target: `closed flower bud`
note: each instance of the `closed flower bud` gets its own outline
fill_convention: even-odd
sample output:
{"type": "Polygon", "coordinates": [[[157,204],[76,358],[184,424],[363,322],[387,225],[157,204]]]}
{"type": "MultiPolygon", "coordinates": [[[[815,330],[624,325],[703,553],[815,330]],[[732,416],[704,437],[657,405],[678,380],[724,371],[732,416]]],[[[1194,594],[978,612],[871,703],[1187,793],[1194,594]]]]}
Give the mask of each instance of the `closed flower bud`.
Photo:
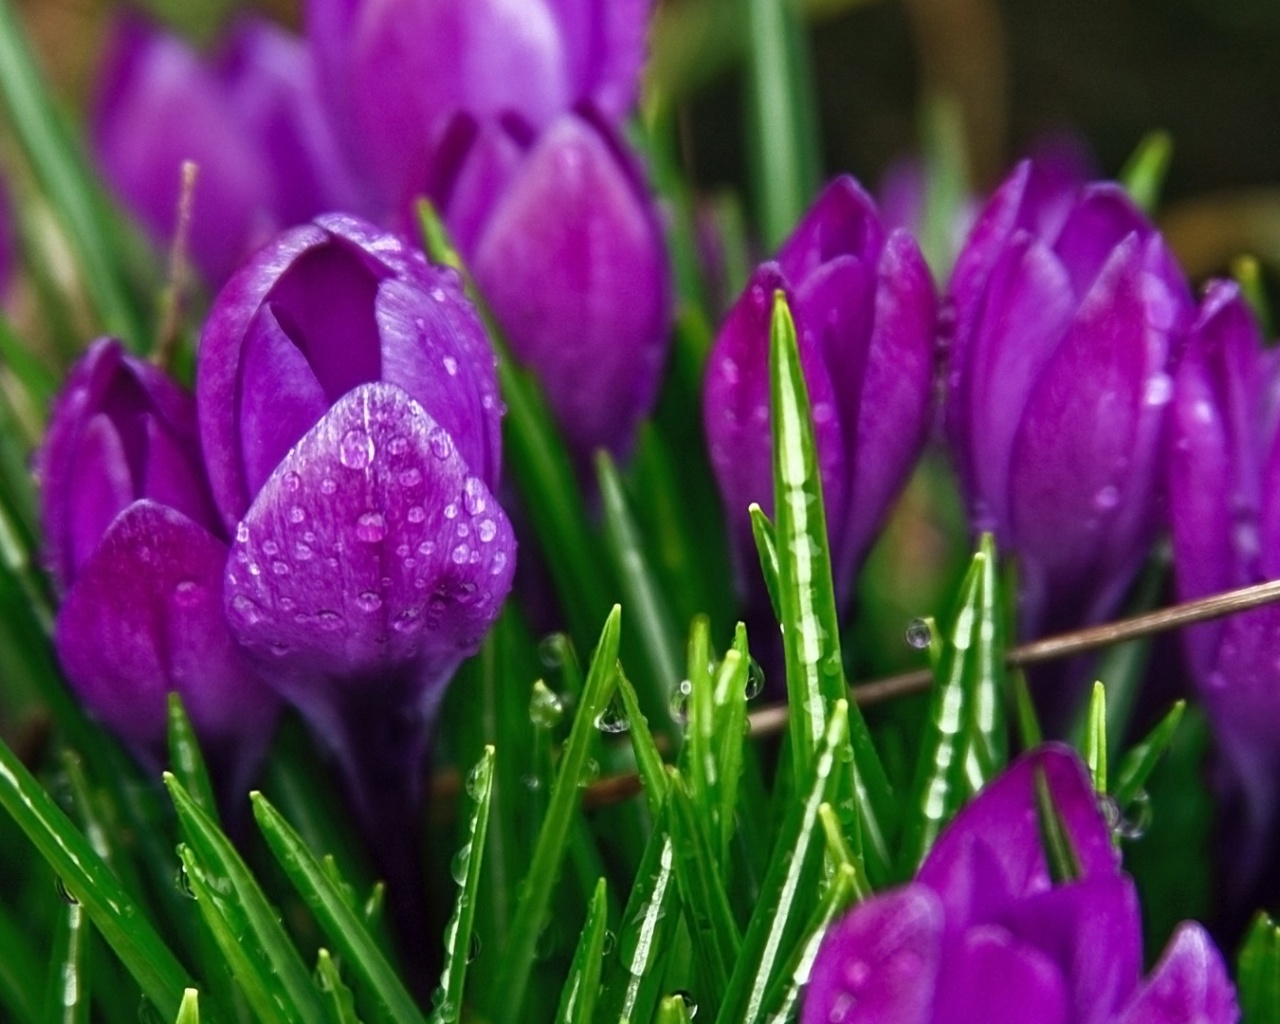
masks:
{"type": "Polygon", "coordinates": [[[94,344],[70,375],[52,418],[39,462],[42,514],[48,563],[63,597],[56,624],[56,648],[67,677],[91,711],[147,759],[162,756],[166,733],[166,692],[178,691],[213,763],[239,784],[264,748],[275,721],[279,700],[255,675],[227,630],[222,605],[222,579],[227,556],[225,537],[213,507],[200,460],[192,398],[156,369],[125,354],[117,341],[106,338],[94,344]]]}
{"type": "Polygon", "coordinates": [[[936,302],[932,280],[915,243],[904,230],[886,234],[871,200],[850,177],[833,180],[771,262],[760,266],[726,319],[709,358],[704,395],[704,419],[712,462],[737,548],[749,565],[753,561],[748,507],[753,501],[772,513],[772,485],[768,355],[771,306],[775,289],[786,292],[796,327],[800,356],[811,404],[837,593],[847,600],[857,569],[888,509],[910,473],[926,435],[932,391],[936,302]]]}
{"type": "Polygon", "coordinates": [[[478,123],[470,118],[455,119],[444,145],[439,177],[431,190],[515,356],[536,373],[573,452],[584,462],[601,446],[624,458],[633,442],[636,426],[655,400],[671,326],[671,292],[665,245],[654,203],[635,160],[612,130],[589,114],[565,114],[536,136],[510,119],[478,123]]]}
{"type": "Polygon", "coordinates": [[[204,61],[181,39],[153,28],[137,18],[126,18],[115,28],[101,76],[94,125],[94,146],[108,181],[158,242],[167,245],[174,233],[184,160],[198,165],[189,245],[196,265],[213,285],[221,284],[245,257],[279,230],[329,209],[363,209],[364,202],[346,169],[316,93],[309,54],[302,42],[267,22],[247,19],[238,24],[216,56],[204,61]]]}
{"type": "Polygon", "coordinates": [[[940,836],[911,884],[870,897],[829,929],[814,963],[801,1017],[803,1024],[953,1024],[976,1020],[1033,1020],[1053,1024],[1088,1021],[1097,1024],[1235,1024],[1239,1015],[1235,994],[1220,953],[1199,924],[1181,924],[1151,974],[1142,978],[1141,920],[1133,881],[1120,870],[1120,858],[1081,760],[1065,747],[1048,746],[1020,759],[961,811],[940,836]],[[1078,878],[1054,881],[1044,851],[1037,791],[1043,779],[1079,869],[1078,878]]]}
{"type": "Polygon", "coordinates": [[[1024,161],[994,195],[978,219],[955,265],[946,312],[950,333],[946,426],[975,530],[994,530],[1001,548],[1018,556],[1022,588],[1022,629],[1028,635],[1098,620],[1114,610],[1153,540],[1159,520],[1159,460],[1171,387],[1169,367],[1189,320],[1192,299],[1161,237],[1116,184],[1103,183],[1067,190],[1024,161]]]}
{"type": "Polygon", "coordinates": [[[197,373],[202,436],[216,504],[234,536],[224,584],[230,628],[278,690],[297,705],[343,760],[365,813],[375,817],[401,796],[414,797],[428,725],[444,685],[462,659],[476,650],[511,585],[515,544],[508,521],[494,498],[500,458],[500,416],[493,359],[478,318],[454,272],[432,266],[405,242],[350,217],[331,215],[287,232],[242,268],[217,297],[202,336],[197,373]]]}
{"type": "Polygon", "coordinates": [[[461,112],[483,119],[510,112],[539,130],[580,102],[591,102],[615,123],[628,113],[636,102],[651,0],[521,0],[399,0],[363,5],[345,0],[310,0],[307,6],[308,29],[327,102],[354,157],[380,185],[388,210],[401,203],[433,164],[442,133],[451,117],[461,112]]]}

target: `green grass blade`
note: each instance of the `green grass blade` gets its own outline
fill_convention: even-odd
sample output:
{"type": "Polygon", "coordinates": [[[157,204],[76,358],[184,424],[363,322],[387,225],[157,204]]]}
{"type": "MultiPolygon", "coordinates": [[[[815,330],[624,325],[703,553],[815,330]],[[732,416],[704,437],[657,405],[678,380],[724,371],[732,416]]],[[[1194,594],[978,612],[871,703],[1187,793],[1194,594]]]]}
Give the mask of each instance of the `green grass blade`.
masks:
{"type": "Polygon", "coordinates": [[[61,222],[67,240],[77,254],[83,281],[106,330],[137,346],[148,336],[125,288],[117,260],[117,227],[105,213],[105,204],[96,182],[62,121],[22,31],[10,0],[0,0],[0,90],[12,125],[36,179],[61,222]]]}
{"type": "Polygon", "coordinates": [[[642,681],[649,684],[638,693],[653,731],[674,741],[678,734],[669,714],[669,694],[682,677],[679,662],[680,643],[663,590],[650,564],[615,465],[609,454],[601,449],[596,456],[596,467],[601,497],[606,544],[635,635],[639,637],[646,671],[642,681]]]}
{"type": "Polygon", "coordinates": [[[608,920],[607,883],[601,877],[589,905],[586,921],[574,956],[568,979],[564,987],[555,1020],[556,1024],[591,1024],[599,990],[608,920]]]}
{"type": "Polygon", "coordinates": [[[651,814],[657,816],[666,798],[667,777],[663,760],[639,705],[638,699],[625,673],[620,670],[617,684],[629,726],[628,727],[647,806],[651,814]]]}
{"type": "Polygon", "coordinates": [[[1118,175],[1118,180],[1139,207],[1149,214],[1154,214],[1159,204],[1160,195],[1173,153],[1173,140],[1168,132],[1156,130],[1145,135],[1118,175]]]}
{"type": "Polygon", "coordinates": [[[324,1003],[334,1024],[361,1024],[356,1012],[354,997],[342,978],[338,966],[327,949],[321,948],[317,956],[316,981],[324,1003]]]}
{"type": "Polygon", "coordinates": [[[971,670],[966,678],[968,724],[966,758],[966,773],[969,791],[975,793],[1004,768],[1008,759],[1008,727],[1004,716],[1007,685],[1005,624],[1008,618],[993,535],[986,533],[980,538],[979,549],[984,558],[971,670]]]}
{"type": "Polygon", "coordinates": [[[375,939],[368,933],[358,915],[350,908],[314,853],[306,847],[297,833],[260,792],[251,793],[255,818],[261,832],[286,875],[312,911],[322,929],[344,961],[366,984],[371,995],[379,1001],[396,1024],[425,1024],[425,1019],[394,970],[389,965],[375,939]]]}
{"type": "Polygon", "coordinates": [[[100,932],[163,1016],[176,1015],[183,991],[191,984],[189,975],[91,844],[72,824],[7,745],[0,743],[0,805],[7,811],[57,875],[70,895],[78,900],[100,932]]]}
{"type": "Polygon", "coordinates": [[[38,955],[32,948],[25,922],[20,923],[10,916],[11,907],[0,903],[0,949],[5,952],[0,958],[0,1006],[16,1024],[38,1024],[42,997],[40,988],[41,968],[45,955],[42,949],[38,955]]]}
{"type": "Polygon", "coordinates": [[[946,639],[931,691],[929,709],[923,724],[917,768],[904,826],[904,843],[900,860],[900,874],[905,878],[913,874],[941,830],[965,799],[965,751],[969,744],[972,720],[968,714],[969,681],[977,668],[974,656],[979,646],[987,555],[980,550],[975,556],[962,584],[953,625],[946,639]]]}
{"type": "Polygon", "coordinates": [[[714,717],[709,745],[715,770],[715,784],[708,787],[711,803],[708,808],[714,828],[713,836],[719,863],[727,866],[737,822],[738,797],[745,758],[747,715],[747,696],[751,667],[750,655],[745,652],[745,629],[741,633],[744,649],[730,648],[718,668],[714,688],[714,717]]]}
{"type": "Polygon", "coordinates": [[[20,336],[8,318],[0,312],[0,358],[13,374],[19,385],[30,400],[32,409],[41,417],[41,422],[60,386],[60,381],[33,353],[30,347],[20,336]]]}
{"type": "Polygon", "coordinates": [[[693,1018],[689,1003],[683,995],[678,993],[665,996],[661,999],[655,1019],[656,1024],[690,1024],[693,1018]]]}
{"type": "MultiPolygon", "coordinates": [[[[807,779],[833,704],[847,697],[824,505],[810,405],[799,354],[795,326],[782,291],[774,295],[769,354],[775,512],[779,586],[795,779],[807,779]]],[[[877,818],[892,820],[893,806],[887,778],[859,710],[850,707],[851,736],[858,772],[870,796],[870,808],[877,818]]]]}
{"type": "Polygon", "coordinates": [[[757,503],[752,503],[749,508],[753,537],[766,587],[775,616],[781,619],[782,615],[780,588],[780,573],[775,526],[757,503]]]}
{"type": "Polygon", "coordinates": [[[761,893],[744,937],[742,949],[716,1019],[719,1024],[754,1024],[764,1020],[768,1007],[766,998],[815,903],[823,871],[824,836],[819,817],[820,806],[831,801],[838,786],[838,752],[849,732],[848,701],[841,700],[833,707],[816,759],[803,787],[791,804],[779,832],[761,893]]]}
{"type": "Polygon", "coordinates": [[[78,904],[68,904],[59,915],[49,967],[45,996],[43,1021],[47,1024],[87,1024],[90,1018],[91,988],[88,960],[90,923],[84,908],[78,904]]]}
{"type": "Polygon", "coordinates": [[[490,995],[489,1014],[499,1024],[512,1024],[519,1019],[534,958],[537,937],[550,907],[551,898],[564,856],[573,816],[579,811],[579,783],[596,735],[596,719],[608,706],[617,674],[616,667],[621,625],[621,609],[615,605],[607,620],[591,662],[581,701],[559,764],[546,815],[535,844],[533,856],[503,954],[503,968],[490,995]]]}
{"type": "Polygon", "coordinates": [[[689,925],[700,974],[705,980],[704,992],[719,993],[726,987],[741,949],[742,940],[722,882],[720,870],[700,814],[705,814],[705,805],[697,804],[689,785],[678,771],[673,768],[668,770],[670,778],[669,795],[671,810],[670,820],[677,879],[686,920],[689,925]]]}
{"type": "Polygon", "coordinates": [[[1106,690],[1103,682],[1095,681],[1091,694],[1087,717],[1087,722],[1082,753],[1089,770],[1095,792],[1100,796],[1105,795],[1108,790],[1107,749],[1107,707],[1106,690]]]}
{"type": "Polygon", "coordinates": [[[1144,788],[1152,772],[1172,741],[1186,709],[1186,700],[1179,700],[1143,740],[1132,748],[1121,761],[1114,793],[1115,800],[1122,811],[1137,798],[1144,788]]]}
{"type": "Polygon", "coordinates": [[[867,899],[872,893],[872,887],[868,879],[860,857],[848,843],[840,821],[833,807],[825,802],[819,809],[819,818],[825,836],[827,857],[836,868],[848,867],[852,873],[853,897],[859,900],[867,899]]]}
{"type": "Polygon", "coordinates": [[[199,992],[195,989],[188,989],[184,992],[177,1016],[175,1018],[175,1024],[200,1024],[201,1018],[199,1006],[199,992]]]}
{"type": "Polygon", "coordinates": [[[215,825],[220,822],[212,787],[204,760],[194,729],[186,712],[180,695],[175,691],[168,693],[168,741],[172,774],[193,802],[215,825]]]}
{"type": "Polygon", "coordinates": [[[1242,1024],[1265,1024],[1280,1020],[1280,925],[1266,913],[1259,911],[1248,932],[1238,958],[1237,981],[1242,1024]]]}
{"type": "Polygon", "coordinates": [[[698,616],[691,624],[688,648],[686,678],[689,684],[686,705],[685,745],[682,749],[680,764],[694,801],[705,811],[717,813],[720,781],[714,741],[716,733],[715,698],[709,620],[704,616],[698,616]]]}
{"type": "Polygon", "coordinates": [[[445,929],[445,962],[431,1017],[432,1024],[447,1024],[460,1018],[471,947],[492,797],[492,785],[495,751],[490,745],[468,777],[467,789],[475,804],[469,819],[465,840],[454,861],[455,879],[460,885],[453,914],[445,929]],[[465,872],[460,880],[456,878],[459,871],[465,872]]]}
{"type": "Polygon", "coordinates": [[[1261,329],[1264,337],[1274,337],[1276,320],[1266,286],[1266,280],[1259,260],[1253,255],[1243,254],[1232,260],[1230,268],[1232,277],[1239,284],[1241,291],[1261,329]]]}
{"type": "Polygon", "coordinates": [[[599,1022],[640,1022],[650,1020],[660,997],[664,964],[671,951],[680,923],[678,886],[674,866],[674,848],[668,826],[669,804],[664,804],[646,848],[621,920],[618,941],[618,957],[606,980],[597,1017],[599,1022]]]}
{"type": "Polygon", "coordinates": [[[1079,880],[1082,876],[1082,869],[1065,822],[1054,800],[1045,773],[1037,766],[1035,781],[1038,825],[1042,844],[1051,878],[1055,885],[1065,884],[1079,880]]]}
{"type": "Polygon", "coordinates": [[[269,902],[232,843],[171,772],[163,776],[178,817],[180,829],[192,855],[184,861],[192,886],[203,882],[210,896],[197,900],[207,922],[213,914],[223,919],[237,942],[248,946],[248,953],[280,1019],[312,1024],[325,1024],[324,1012],[310,975],[279,919],[278,912],[269,902]]]}

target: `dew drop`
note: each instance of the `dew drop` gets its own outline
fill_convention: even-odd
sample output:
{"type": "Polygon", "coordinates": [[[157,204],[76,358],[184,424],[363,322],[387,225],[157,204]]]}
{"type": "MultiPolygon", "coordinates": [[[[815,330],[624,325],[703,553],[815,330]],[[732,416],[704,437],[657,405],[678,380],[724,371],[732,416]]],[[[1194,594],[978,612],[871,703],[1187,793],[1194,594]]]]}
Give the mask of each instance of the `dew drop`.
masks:
{"type": "Polygon", "coordinates": [[[557,726],[563,718],[565,711],[564,703],[560,697],[539,680],[534,686],[531,697],[529,709],[530,720],[536,728],[551,729],[557,726]]]}
{"type": "Polygon", "coordinates": [[[321,482],[320,489],[324,495],[331,495],[335,493],[337,488],[336,482],[331,478],[326,478],[321,482]]]}
{"type": "Polygon", "coordinates": [[[279,641],[269,644],[272,654],[278,657],[282,657],[288,654],[290,649],[288,645],[279,641]]]}
{"type": "Polygon", "coordinates": [[[451,356],[446,356],[441,360],[448,376],[456,376],[458,372],[458,364],[456,359],[451,356]]]}
{"type": "Polygon", "coordinates": [[[690,680],[684,679],[672,691],[669,703],[670,712],[676,721],[683,724],[687,721],[689,699],[692,692],[692,684],[690,680]]]}
{"type": "Polygon", "coordinates": [[[279,549],[279,545],[273,540],[269,539],[262,542],[262,552],[268,556],[272,556],[278,553],[279,549]]]}
{"type": "Polygon", "coordinates": [[[307,543],[299,542],[295,545],[294,552],[296,558],[301,561],[309,561],[313,556],[313,550],[307,543]]]}
{"type": "Polygon", "coordinates": [[[388,443],[388,451],[393,455],[402,455],[407,449],[409,444],[408,439],[403,436],[394,436],[388,443]]]}
{"type": "Polygon", "coordinates": [[[606,929],[603,937],[602,950],[602,956],[609,956],[617,946],[617,939],[615,933],[611,930],[606,929]]]}
{"type": "Polygon", "coordinates": [[[438,426],[429,431],[428,441],[431,452],[437,459],[444,460],[448,459],[452,452],[452,442],[447,432],[438,426]]]}
{"type": "Polygon", "coordinates": [[[272,571],[277,576],[283,576],[289,574],[290,570],[290,566],[284,560],[277,560],[272,563],[272,571]]]}
{"type": "Polygon", "coordinates": [[[407,609],[396,618],[393,624],[393,628],[398,632],[403,633],[407,633],[421,627],[421,623],[419,617],[419,612],[415,609],[407,609]]]}
{"type": "Polygon", "coordinates": [[[473,516],[479,515],[486,510],[487,504],[485,495],[486,489],[482,481],[475,477],[468,477],[464,484],[463,493],[463,501],[467,513],[473,516]]]}
{"type": "Polygon", "coordinates": [[[290,522],[294,524],[300,524],[306,519],[306,511],[300,506],[295,505],[290,509],[289,516],[290,522]]]}
{"type": "Polygon", "coordinates": [[[468,559],[470,552],[469,546],[465,543],[461,543],[452,551],[452,561],[456,564],[464,564],[468,559]]]}
{"type": "Polygon", "coordinates": [[[465,538],[470,535],[470,526],[465,522],[459,522],[456,532],[457,536],[465,538]]]}
{"type": "Polygon", "coordinates": [[[301,486],[301,480],[300,475],[296,472],[290,471],[284,475],[282,482],[285,489],[290,492],[297,492],[301,486]]]}
{"type": "Polygon", "coordinates": [[[196,900],[197,897],[192,887],[185,865],[180,863],[175,872],[174,881],[175,889],[188,899],[196,900]]]}
{"type": "Polygon", "coordinates": [[[261,575],[261,566],[256,563],[249,563],[248,570],[251,576],[257,577],[261,575]]]}
{"type": "Polygon", "coordinates": [[[1106,511],[1115,508],[1119,502],[1119,489],[1113,485],[1108,485],[1099,489],[1094,495],[1093,504],[1098,511],[1106,511]]]}
{"type": "Polygon", "coordinates": [[[630,722],[626,712],[625,707],[616,691],[607,706],[596,717],[594,723],[595,727],[605,734],[619,734],[627,732],[630,727],[630,722]]]}
{"type": "Polygon", "coordinates": [[[371,613],[377,611],[382,605],[382,599],[380,595],[370,589],[359,594],[356,600],[356,604],[361,610],[371,613]]]}
{"type": "Polygon", "coordinates": [[[584,764],[583,768],[578,780],[578,788],[585,788],[589,786],[599,778],[600,772],[600,767],[598,762],[593,758],[588,758],[584,764]]]}
{"type": "Polygon", "coordinates": [[[425,509],[421,506],[416,505],[411,507],[407,510],[406,517],[410,523],[418,524],[424,521],[425,517],[425,509]]]}
{"type": "Polygon", "coordinates": [[[479,800],[482,790],[482,785],[487,774],[483,762],[478,762],[467,775],[465,783],[466,791],[471,799],[479,800]]]}
{"type": "Polygon", "coordinates": [[[471,843],[467,842],[459,849],[452,859],[451,864],[451,874],[455,882],[459,885],[465,884],[471,853],[471,843]]]}
{"type": "Polygon", "coordinates": [[[507,562],[507,555],[500,551],[494,554],[492,561],[491,575],[498,576],[506,566],[507,562]]]}
{"type": "Polygon", "coordinates": [[[232,609],[243,618],[246,623],[252,625],[259,621],[260,617],[258,605],[250,598],[243,594],[237,594],[232,601],[232,609]]]}
{"type": "Polygon", "coordinates": [[[203,590],[198,584],[190,580],[183,580],[176,585],[174,593],[175,599],[178,604],[185,607],[190,607],[200,602],[203,596],[203,590]]]}
{"type": "Polygon", "coordinates": [[[446,519],[451,520],[455,519],[459,515],[459,510],[456,503],[451,502],[445,506],[443,511],[446,519]]]}
{"type": "Polygon", "coordinates": [[[349,431],[344,435],[339,444],[339,458],[342,464],[350,469],[361,470],[367,467],[374,455],[374,442],[364,430],[356,428],[349,431]]]}
{"type": "Polygon", "coordinates": [[[249,536],[249,528],[246,522],[241,521],[237,526],[236,537],[237,542],[242,543],[247,543],[249,536]]]}
{"type": "Polygon", "coordinates": [[[332,610],[321,610],[316,613],[316,620],[322,630],[327,631],[336,631],[342,626],[342,617],[336,612],[332,610]]]}
{"type": "Polygon", "coordinates": [[[278,601],[278,605],[281,611],[288,613],[296,607],[296,602],[291,598],[287,596],[282,596],[278,601]]]}
{"type": "Polygon", "coordinates": [[[479,523],[477,530],[479,538],[483,543],[488,543],[492,541],[496,535],[497,530],[496,525],[492,519],[485,519],[479,523]]]}
{"type": "Polygon", "coordinates": [[[905,638],[908,645],[914,649],[923,650],[929,647],[933,638],[933,628],[925,618],[915,618],[906,626],[905,638]]]}
{"type": "Polygon", "coordinates": [[[764,670],[755,658],[749,656],[747,678],[745,689],[745,697],[749,701],[760,695],[764,688],[766,680],[764,670]]]}
{"type": "Polygon", "coordinates": [[[686,1016],[691,1020],[697,1016],[698,1008],[698,1004],[691,994],[685,991],[681,990],[674,993],[684,1004],[686,1016]]]}
{"type": "Polygon", "coordinates": [[[55,886],[59,896],[66,903],[70,905],[78,905],[79,901],[68,889],[63,879],[59,876],[55,876],[55,886]]]}
{"type": "Polygon", "coordinates": [[[386,531],[386,526],[384,518],[380,512],[364,512],[357,520],[356,529],[357,538],[364,543],[377,543],[384,539],[386,531]]]}
{"type": "Polygon", "coordinates": [[[423,477],[419,469],[411,467],[400,472],[398,478],[401,485],[407,488],[417,487],[421,482],[423,477]]]}

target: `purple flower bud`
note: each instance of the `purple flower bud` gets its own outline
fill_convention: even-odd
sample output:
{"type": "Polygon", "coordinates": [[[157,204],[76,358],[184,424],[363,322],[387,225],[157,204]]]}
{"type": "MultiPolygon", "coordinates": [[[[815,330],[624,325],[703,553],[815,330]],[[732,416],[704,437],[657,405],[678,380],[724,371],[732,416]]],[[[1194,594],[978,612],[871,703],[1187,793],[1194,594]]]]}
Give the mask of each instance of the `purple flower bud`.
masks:
{"type": "Polygon", "coordinates": [[[281,235],[233,277],[216,299],[202,336],[198,368],[201,432],[218,509],[235,534],[223,594],[232,631],[274,686],[301,710],[342,758],[367,816],[384,791],[414,796],[428,722],[446,682],[461,661],[476,649],[511,585],[515,543],[508,520],[492,495],[500,467],[500,413],[493,359],[478,319],[453,271],[432,266],[406,242],[344,215],[329,215],[281,235]]]}
{"type": "Polygon", "coordinates": [[[214,59],[204,62],[180,38],[158,31],[137,18],[124,18],[116,28],[100,78],[94,122],[94,145],[108,180],[161,245],[171,241],[175,227],[183,161],[192,160],[199,166],[190,239],[193,260],[210,282],[220,284],[248,254],[279,230],[331,208],[362,209],[364,204],[342,160],[313,83],[310,56],[302,42],[269,23],[247,19],[238,25],[214,59]]]}
{"type": "Polygon", "coordinates": [[[462,112],[484,119],[510,112],[540,130],[580,102],[591,102],[614,122],[635,106],[651,0],[521,0],[400,0],[364,5],[345,0],[310,0],[307,11],[308,29],[328,102],[356,160],[379,182],[389,209],[403,201],[431,165],[444,128],[455,114],[462,112]]]}
{"type": "MultiPolygon", "coordinates": [[[[1280,577],[1280,443],[1276,407],[1277,355],[1263,348],[1261,334],[1236,284],[1219,281],[1209,286],[1175,378],[1166,469],[1177,588],[1183,601],[1234,588],[1280,577]]],[[[1252,840],[1249,856],[1261,855],[1258,840],[1280,810],[1280,756],[1280,666],[1276,659],[1280,637],[1280,609],[1270,606],[1188,628],[1183,635],[1193,677],[1219,736],[1219,748],[1232,765],[1245,792],[1252,840]]],[[[1259,863],[1242,864],[1237,877],[1251,876],[1259,863]]]]}
{"type": "Polygon", "coordinates": [[[1024,161],[987,203],[958,259],[949,288],[951,340],[946,426],[975,529],[994,530],[1001,547],[1019,557],[1023,589],[1022,625],[1027,634],[1097,620],[1114,609],[1153,540],[1158,520],[1158,461],[1171,385],[1168,367],[1192,312],[1189,291],[1161,238],[1117,185],[1104,183],[1068,190],[1024,161]]]}
{"type": "Polygon", "coordinates": [[[157,369],[125,354],[117,341],[106,339],[96,342],[72,371],[55,410],[39,460],[46,553],[57,585],[66,594],[57,618],[55,642],[66,675],[92,712],[145,756],[160,757],[166,740],[166,692],[178,690],[211,758],[240,782],[264,747],[275,721],[278,700],[250,669],[227,630],[222,607],[222,579],[228,551],[199,459],[194,407],[191,398],[157,369]]]}
{"type": "Polygon", "coordinates": [[[888,508],[908,476],[923,443],[929,421],[936,305],[932,280],[914,241],[903,230],[886,235],[872,201],[851,178],[841,177],[830,184],[781,249],[775,261],[761,265],[725,321],[709,359],[704,396],[704,418],[712,462],[738,549],[750,565],[751,537],[747,508],[753,501],[772,513],[772,487],[768,357],[770,318],[774,291],[785,290],[792,313],[812,409],[837,591],[847,599],[858,566],[888,508]]]}
{"type": "Polygon", "coordinates": [[[844,1021],[871,1024],[951,1024],[980,1020],[1034,1020],[1052,1024],[1171,1024],[1192,1020],[1213,1024],[1233,1024],[1239,1018],[1235,995],[1220,954],[1199,924],[1182,924],[1149,977],[1143,980],[1139,910],[1132,881],[1120,871],[1120,860],[1082,763],[1074,752],[1052,744],[1020,759],[973,800],[942,833],[912,884],[877,895],[859,906],[827,932],[812,970],[802,1016],[803,1024],[837,1024],[844,1021]],[[1042,846],[1036,793],[1038,774],[1044,778],[1081,870],[1078,879],[1054,884],[1042,846]]]}
{"type": "Polygon", "coordinates": [[[511,119],[478,123],[466,117],[455,120],[442,151],[440,177],[432,191],[516,357],[536,372],[572,449],[584,460],[599,446],[625,457],[639,420],[653,407],[669,337],[671,318],[670,283],[663,235],[651,196],[634,159],[611,130],[594,118],[566,113],[535,137],[511,119]]]}

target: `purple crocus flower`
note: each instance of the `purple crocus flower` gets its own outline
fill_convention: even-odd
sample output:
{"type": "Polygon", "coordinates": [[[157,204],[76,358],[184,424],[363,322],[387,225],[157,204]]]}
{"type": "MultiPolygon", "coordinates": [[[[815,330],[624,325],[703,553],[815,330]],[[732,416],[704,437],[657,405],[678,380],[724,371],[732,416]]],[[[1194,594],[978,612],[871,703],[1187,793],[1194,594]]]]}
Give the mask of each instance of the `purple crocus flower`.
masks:
{"type": "Polygon", "coordinates": [[[217,510],[234,537],[223,591],[231,630],[277,689],[302,712],[341,758],[364,814],[379,828],[415,797],[426,733],[444,685],[462,659],[475,651],[511,585],[515,544],[507,518],[493,496],[499,470],[501,405],[497,395],[493,358],[478,318],[453,271],[432,266],[406,242],[347,215],[328,215],[282,234],[241,269],[218,295],[202,335],[197,371],[201,432],[217,510]]]}
{"type": "MultiPolygon", "coordinates": [[[[1237,285],[1220,281],[1209,285],[1175,378],[1167,464],[1167,483],[1178,595],[1183,601],[1280,577],[1280,434],[1277,430],[1277,356],[1263,347],[1261,333],[1237,285]]],[[[1257,877],[1266,831],[1275,825],[1280,797],[1280,609],[1270,606],[1188,628],[1183,635],[1192,674],[1217,732],[1219,750],[1232,767],[1245,795],[1248,839],[1232,877],[1243,886],[1257,877]]]]}
{"type": "Polygon", "coordinates": [[[238,789],[269,739],[280,701],[256,676],[228,632],[222,606],[222,578],[227,557],[226,535],[214,509],[199,455],[195,410],[191,397],[157,369],[126,354],[113,338],[95,343],[70,374],[53,414],[38,465],[47,560],[62,598],[54,642],[67,677],[91,711],[146,759],[160,759],[166,742],[166,692],[178,691],[211,759],[238,789]]]}
{"type": "Polygon", "coordinates": [[[235,26],[219,52],[205,61],[181,39],[128,16],[117,24],[101,74],[94,119],[94,145],[108,181],[161,245],[174,237],[182,161],[190,160],[199,165],[190,238],[193,260],[210,284],[221,284],[245,257],[279,230],[329,209],[364,209],[365,203],[345,165],[314,87],[310,54],[301,41],[268,22],[246,18],[235,26]]]}
{"type": "Polygon", "coordinates": [[[938,839],[912,883],[870,898],[827,931],[812,970],[801,1019],[804,1024],[956,1024],[973,1021],[1035,1021],[1039,1024],[1234,1024],[1239,1015],[1235,995],[1220,954],[1198,923],[1181,924],[1149,977],[1142,979],[1141,923],[1133,881],[1120,870],[1120,857],[1080,759],[1068,748],[1050,745],[1021,758],[963,809],[938,839]],[[1037,776],[1045,781],[1079,864],[1079,877],[1054,884],[1042,846],[1037,798],[1037,776]]]}
{"type": "Polygon", "coordinates": [[[1154,538],[1159,519],[1159,461],[1171,384],[1169,368],[1193,309],[1189,291],[1162,239],[1117,184],[1099,183],[1076,188],[1055,180],[1029,161],[1019,165],[986,205],[960,254],[949,286],[950,360],[945,423],[975,530],[994,530],[1001,547],[1019,558],[1023,591],[1022,627],[1027,636],[1098,620],[1114,610],[1154,538]]]}
{"type": "Polygon", "coordinates": [[[388,211],[397,208],[424,181],[447,123],[461,111],[483,119],[510,112],[539,131],[580,102],[590,102],[614,122],[630,111],[636,102],[651,0],[396,0],[362,4],[352,0],[308,0],[307,27],[327,100],[353,156],[378,182],[388,211]]]}
{"type": "Polygon", "coordinates": [[[600,118],[584,112],[562,115],[538,135],[513,117],[479,122],[465,115],[454,121],[443,144],[431,193],[436,198],[451,230],[516,357],[536,372],[572,450],[584,461],[600,446],[623,458],[629,450],[637,423],[654,403],[671,327],[671,289],[663,234],[652,197],[631,152],[600,118]]]}
{"type": "Polygon", "coordinates": [[[760,266],[726,319],[710,356],[704,394],[704,419],[712,462],[738,550],[747,565],[753,561],[748,507],[753,501],[772,512],[772,488],[768,353],[773,292],[784,290],[796,325],[800,356],[811,402],[837,592],[848,598],[857,568],[889,506],[910,473],[927,433],[932,386],[936,302],[932,280],[914,240],[904,231],[885,232],[873,202],[849,176],[832,181],[772,261],[760,266]]]}

